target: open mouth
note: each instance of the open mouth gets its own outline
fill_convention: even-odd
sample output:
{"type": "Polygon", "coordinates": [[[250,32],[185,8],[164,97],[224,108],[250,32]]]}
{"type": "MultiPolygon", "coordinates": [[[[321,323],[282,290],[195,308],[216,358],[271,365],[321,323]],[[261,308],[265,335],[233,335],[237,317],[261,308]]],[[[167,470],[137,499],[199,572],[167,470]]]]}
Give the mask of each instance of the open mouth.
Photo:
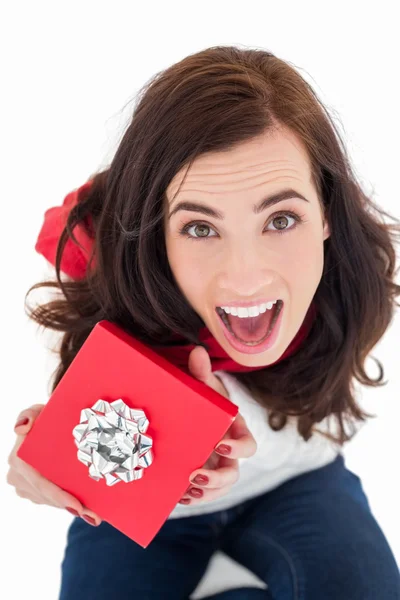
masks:
{"type": "Polygon", "coordinates": [[[283,301],[279,299],[271,309],[266,309],[266,311],[254,317],[240,317],[228,314],[220,307],[216,307],[216,312],[220,317],[227,329],[236,339],[242,343],[250,346],[260,344],[269,337],[272,331],[283,306],[283,301]]]}

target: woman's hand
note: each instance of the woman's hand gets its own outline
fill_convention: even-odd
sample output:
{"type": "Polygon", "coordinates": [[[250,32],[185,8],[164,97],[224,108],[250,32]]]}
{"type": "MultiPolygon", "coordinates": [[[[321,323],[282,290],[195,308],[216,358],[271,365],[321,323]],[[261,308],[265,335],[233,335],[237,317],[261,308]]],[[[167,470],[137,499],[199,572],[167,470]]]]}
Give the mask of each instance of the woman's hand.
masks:
{"type": "Polygon", "coordinates": [[[73,515],[82,517],[86,521],[92,525],[99,525],[101,520],[97,515],[85,507],[73,496],[50,481],[41,476],[34,468],[17,456],[17,451],[22,442],[27,434],[31,429],[34,423],[44,406],[43,404],[36,404],[25,410],[19,415],[14,430],[17,435],[13,449],[8,458],[9,470],[7,474],[7,482],[14,487],[18,496],[28,499],[37,504],[44,504],[68,510],[73,515]]]}
{"type": "MultiPolygon", "coordinates": [[[[217,445],[215,450],[202,468],[195,471],[191,474],[189,479],[192,484],[179,502],[183,504],[197,504],[213,500],[225,495],[229,492],[233,484],[238,480],[239,474],[238,458],[248,458],[254,455],[257,449],[257,445],[242,416],[238,414],[231,426],[217,445]],[[222,446],[230,448],[229,452],[223,452],[222,446]]],[[[220,379],[212,373],[210,358],[203,346],[196,346],[189,355],[188,367],[192,375],[229,399],[229,394],[220,379]]]]}

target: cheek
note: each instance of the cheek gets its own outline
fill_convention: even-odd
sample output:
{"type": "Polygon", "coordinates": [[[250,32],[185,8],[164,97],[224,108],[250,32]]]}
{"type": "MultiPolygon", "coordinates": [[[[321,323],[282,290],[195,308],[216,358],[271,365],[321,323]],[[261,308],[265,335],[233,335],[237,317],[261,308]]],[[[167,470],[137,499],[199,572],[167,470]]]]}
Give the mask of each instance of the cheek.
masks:
{"type": "Polygon", "coordinates": [[[313,294],[321,278],[323,270],[324,252],[323,240],[319,232],[310,232],[310,234],[304,236],[300,239],[297,239],[292,251],[288,252],[285,259],[285,271],[288,282],[298,290],[306,295],[313,294]]]}
{"type": "Polygon", "coordinates": [[[172,243],[167,246],[167,252],[169,264],[177,284],[183,294],[194,308],[201,304],[207,292],[208,285],[211,278],[212,270],[207,265],[207,261],[201,259],[198,253],[194,259],[192,253],[177,243],[172,243]]]}

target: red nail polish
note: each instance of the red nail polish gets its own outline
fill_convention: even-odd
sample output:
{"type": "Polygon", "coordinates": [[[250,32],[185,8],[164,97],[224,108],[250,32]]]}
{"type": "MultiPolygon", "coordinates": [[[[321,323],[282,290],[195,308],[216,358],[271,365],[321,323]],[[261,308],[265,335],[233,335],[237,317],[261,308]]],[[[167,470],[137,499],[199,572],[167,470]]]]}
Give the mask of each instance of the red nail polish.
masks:
{"type": "Polygon", "coordinates": [[[14,427],[15,428],[20,426],[25,425],[29,422],[29,418],[28,417],[24,417],[19,419],[18,419],[14,427]]]}
{"type": "Polygon", "coordinates": [[[203,496],[203,490],[195,488],[191,488],[188,493],[195,498],[199,498],[203,496]]]}
{"type": "Polygon", "coordinates": [[[216,449],[218,452],[224,455],[227,455],[231,453],[232,449],[230,446],[223,444],[219,446],[216,449]]]}
{"type": "Polygon", "coordinates": [[[209,478],[206,476],[201,475],[197,475],[193,480],[193,483],[200,485],[207,485],[209,482],[209,478]]]}
{"type": "Polygon", "coordinates": [[[96,522],[93,518],[88,515],[83,514],[82,517],[85,521],[91,525],[96,526],[96,522]]]}
{"type": "Polygon", "coordinates": [[[184,504],[185,504],[185,505],[190,503],[191,501],[190,499],[186,498],[182,498],[179,502],[179,503],[184,504]]]}
{"type": "Polygon", "coordinates": [[[69,507],[65,507],[67,508],[65,509],[73,515],[78,517],[80,516],[78,512],[74,509],[69,507]]]}

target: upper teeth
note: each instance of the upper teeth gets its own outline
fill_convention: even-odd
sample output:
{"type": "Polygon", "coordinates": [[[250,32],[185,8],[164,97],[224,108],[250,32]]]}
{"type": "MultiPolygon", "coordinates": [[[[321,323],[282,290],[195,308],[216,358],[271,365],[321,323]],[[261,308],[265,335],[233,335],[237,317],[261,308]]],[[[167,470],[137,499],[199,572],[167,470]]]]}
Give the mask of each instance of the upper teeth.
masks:
{"type": "Polygon", "coordinates": [[[265,312],[267,309],[271,310],[273,306],[277,301],[277,300],[271,302],[253,306],[249,307],[231,307],[227,306],[220,307],[228,314],[232,314],[233,316],[237,316],[241,318],[250,317],[254,317],[265,312]]]}

